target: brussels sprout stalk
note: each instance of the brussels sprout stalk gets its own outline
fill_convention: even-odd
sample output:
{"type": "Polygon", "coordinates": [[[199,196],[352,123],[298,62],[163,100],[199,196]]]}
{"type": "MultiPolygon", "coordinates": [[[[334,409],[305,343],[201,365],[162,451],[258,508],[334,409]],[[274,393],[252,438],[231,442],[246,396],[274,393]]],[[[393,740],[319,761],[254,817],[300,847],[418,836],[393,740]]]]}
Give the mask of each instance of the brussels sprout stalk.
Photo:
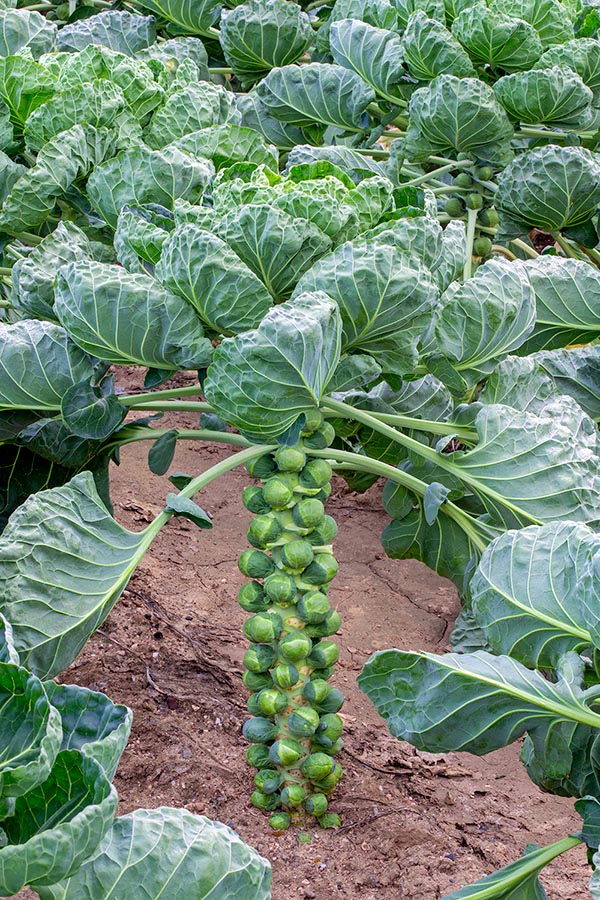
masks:
{"type": "Polygon", "coordinates": [[[254,515],[247,533],[252,548],[241,554],[238,567],[251,581],[243,585],[237,597],[243,609],[252,614],[243,626],[251,645],[244,658],[244,684],[252,692],[247,705],[253,717],[244,724],[244,735],[251,744],[246,757],[257,770],[252,804],[271,813],[270,822],[277,831],[312,815],[324,828],[339,824],[339,817],[327,812],[328,798],[343,773],[333,757],[342,747],[342,722],[337,713],[343,702],[343,695],[328,683],[340,650],[330,638],[340,627],[340,615],[329,605],[328,588],[338,569],[331,543],[338,529],[333,519],[325,513],[323,502],[330,492],[331,464],[324,459],[311,459],[307,454],[311,446],[326,447],[335,433],[318,411],[308,416],[299,443],[293,446],[282,446],[273,453],[264,454],[248,466],[249,473],[263,483],[245,488],[243,503],[254,515]]]}

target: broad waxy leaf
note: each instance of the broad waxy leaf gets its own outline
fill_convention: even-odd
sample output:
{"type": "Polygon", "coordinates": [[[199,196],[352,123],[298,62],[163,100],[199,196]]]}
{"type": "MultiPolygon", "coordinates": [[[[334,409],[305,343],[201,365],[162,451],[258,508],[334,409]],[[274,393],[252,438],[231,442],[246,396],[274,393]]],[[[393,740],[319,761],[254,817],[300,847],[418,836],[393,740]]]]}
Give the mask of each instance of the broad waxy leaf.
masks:
{"type": "Polygon", "coordinates": [[[231,335],[257,327],[273,303],[271,295],[259,278],[247,267],[227,244],[216,235],[189,224],[178,227],[163,245],[162,255],[155,273],[157,279],[170,291],[188,300],[197,311],[207,327],[218,334],[231,335]]]}
{"type": "Polygon", "coordinates": [[[177,25],[188,34],[209,34],[211,27],[218,22],[222,6],[215,0],[140,0],[140,6],[177,25]]]}
{"type": "Polygon", "coordinates": [[[598,543],[592,531],[585,526],[567,522],[540,527],[534,526],[502,535],[487,547],[470,582],[470,597],[476,618],[494,652],[508,655],[530,668],[556,668],[559,657],[570,651],[580,651],[592,643],[592,637],[585,621],[580,600],[581,589],[580,580],[582,564],[598,543]]]}
{"type": "Polygon", "coordinates": [[[137,14],[114,10],[105,10],[92,16],[64,26],[58,33],[58,45],[60,50],[71,52],[82,50],[91,45],[101,45],[133,57],[136,53],[154,43],[156,39],[156,20],[151,16],[144,17],[137,14]]]}
{"type": "Polygon", "coordinates": [[[392,0],[393,5],[397,13],[401,32],[406,27],[411,16],[415,13],[420,11],[425,13],[429,18],[444,22],[446,17],[446,13],[444,0],[392,0]]]}
{"type": "Polygon", "coordinates": [[[0,323],[0,409],[58,410],[64,393],[74,384],[93,377],[95,369],[90,357],[69,340],[67,333],[59,325],[31,320],[24,320],[11,325],[0,323]]]}
{"type": "Polygon", "coordinates": [[[320,292],[303,294],[270,310],[256,329],[223,341],[217,349],[204,386],[206,397],[222,419],[256,441],[267,441],[278,437],[294,424],[302,413],[317,406],[339,362],[341,341],[341,323],[337,305],[327,296],[320,292]]]}
{"type": "Polygon", "coordinates": [[[402,94],[397,85],[404,78],[403,53],[402,42],[398,34],[352,19],[343,19],[330,25],[330,39],[331,51],[335,63],[359,75],[362,80],[372,87],[378,95],[392,102],[402,101],[402,94]]]}
{"type": "Polygon", "coordinates": [[[61,408],[61,416],[65,427],[78,437],[93,440],[102,440],[110,436],[125,418],[126,412],[114,394],[114,379],[112,375],[103,379],[99,384],[94,384],[95,380],[81,382],[70,387],[62,397],[61,408]]]}
{"type": "Polygon", "coordinates": [[[528,124],[552,124],[562,127],[584,128],[591,115],[592,92],[577,74],[565,66],[556,67],[509,75],[499,79],[493,87],[498,98],[512,119],[528,124]]]}
{"type": "Polygon", "coordinates": [[[485,386],[479,395],[479,401],[485,403],[498,403],[515,408],[522,412],[531,412],[536,414],[542,412],[548,403],[558,397],[560,393],[571,393],[567,391],[559,391],[553,380],[543,367],[541,361],[534,356],[521,357],[508,356],[494,368],[493,372],[488,376],[485,386]]]}
{"type": "Polygon", "coordinates": [[[537,32],[529,23],[511,14],[507,14],[490,9],[482,2],[462,11],[454,21],[452,27],[452,33],[479,66],[487,65],[494,69],[501,69],[509,72],[529,69],[535,64],[542,54],[544,48],[537,32]]]}
{"type": "Polygon", "coordinates": [[[563,44],[574,37],[573,26],[569,16],[565,14],[565,7],[557,0],[491,0],[490,6],[495,11],[524,20],[533,26],[537,32],[544,48],[556,44],[563,44]]]}
{"type": "Polygon", "coordinates": [[[440,75],[427,86],[414,92],[409,105],[410,120],[405,140],[407,158],[417,161],[425,161],[431,154],[464,152],[472,154],[474,158],[493,165],[504,166],[512,159],[511,141],[513,136],[513,129],[505,112],[496,99],[493,90],[481,81],[470,78],[457,78],[451,75],[440,75]]]}
{"type": "Polygon", "coordinates": [[[579,347],[567,349],[559,349],[535,354],[534,358],[549,376],[560,393],[565,394],[572,397],[590,417],[596,420],[600,420],[600,349],[595,344],[587,347],[579,347]]]}
{"type": "Polygon", "coordinates": [[[220,26],[220,42],[226,61],[241,81],[250,83],[267,74],[272,68],[284,66],[296,62],[313,42],[313,32],[309,17],[297,5],[286,0],[250,0],[227,11],[222,12],[220,26]]]}
{"type": "Polygon", "coordinates": [[[137,206],[149,203],[159,204],[172,209],[176,197],[194,200],[199,198],[214,172],[212,165],[208,160],[196,160],[177,149],[168,147],[162,150],[152,150],[140,147],[119,154],[105,163],[96,167],[89,179],[87,189],[90,200],[102,216],[112,227],[116,227],[118,216],[123,206],[137,206]]]}
{"type": "Polygon", "coordinates": [[[193,37],[179,37],[153,44],[137,53],[137,58],[144,60],[158,60],[164,63],[167,71],[175,77],[180,64],[187,60],[192,60],[197,67],[199,75],[202,80],[209,80],[210,76],[208,69],[208,54],[201,40],[193,37]],[[173,63],[177,64],[173,73],[173,63]]]}
{"type": "Polygon", "coordinates": [[[66,331],[78,345],[99,358],[117,364],[131,363],[166,370],[205,367],[211,358],[212,346],[204,336],[200,320],[189,304],[165,290],[153,279],[147,276],[126,273],[118,267],[94,262],[69,263],[61,268],[57,281],[55,310],[66,331]]]}
{"type": "Polygon", "coordinates": [[[358,153],[351,148],[340,145],[336,145],[320,147],[315,147],[305,144],[297,144],[288,155],[285,172],[287,173],[294,166],[301,164],[327,160],[349,175],[356,184],[373,174],[381,175],[385,174],[383,167],[376,161],[367,156],[358,153]]]}
{"type": "Polygon", "coordinates": [[[101,767],[95,760],[76,751],[59,752],[48,779],[24,796],[16,799],[14,815],[4,820],[2,824],[8,843],[0,851],[0,895],[9,896],[18,892],[25,884],[33,886],[56,883],[77,871],[84,861],[94,853],[111,825],[117,805],[117,795],[101,767]]]}
{"type": "Polygon", "coordinates": [[[74,477],[67,485],[37,492],[14,512],[0,540],[0,578],[2,602],[0,610],[12,624],[15,646],[23,664],[41,678],[49,678],[65,670],[77,656],[90,636],[109,614],[147,548],[149,540],[145,533],[133,533],[122,527],[109,515],[97,492],[92,475],[85,472],[74,477]]]}
{"type": "Polygon", "coordinates": [[[11,121],[16,124],[23,125],[30,113],[52,96],[56,88],[56,78],[39,63],[25,57],[15,56],[0,59],[0,96],[10,111],[11,121]]]}
{"type": "Polygon", "coordinates": [[[416,346],[439,296],[437,287],[424,267],[409,259],[403,251],[377,241],[356,240],[342,245],[333,253],[320,260],[298,283],[294,297],[305,291],[323,291],[335,300],[339,307],[343,328],[342,349],[369,352],[385,370],[403,374],[413,373],[417,355],[416,346]]]}
{"type": "Polygon", "coordinates": [[[258,94],[254,91],[248,94],[237,94],[237,104],[242,116],[242,122],[245,127],[252,129],[260,134],[270,143],[283,150],[291,149],[304,142],[308,139],[305,133],[296,126],[280,121],[271,114],[260,100],[258,94]]]}
{"type": "Polygon", "coordinates": [[[196,85],[189,86],[170,95],[164,106],[155,112],[149,126],[145,132],[145,139],[149,146],[155,149],[165,147],[183,136],[212,126],[226,123],[241,124],[241,114],[237,107],[234,94],[221,86],[206,82],[200,82],[196,85]]]}
{"type": "Polygon", "coordinates": [[[495,195],[495,205],[501,216],[501,224],[506,231],[528,232],[533,226],[551,232],[588,221],[593,215],[600,201],[600,165],[589,151],[579,147],[559,147],[555,145],[547,145],[520,155],[498,176],[498,189],[495,195]],[[505,214],[511,222],[504,223],[505,214]]]}
{"type": "MultiPolygon", "coordinates": [[[[131,208],[124,206],[121,211],[118,218],[114,241],[118,261],[130,272],[144,272],[140,260],[156,264],[160,258],[162,247],[170,232],[156,223],[151,211],[147,209],[131,208]]],[[[170,221],[171,229],[174,223],[170,221]]]]}
{"type": "Polygon", "coordinates": [[[39,891],[41,900],[117,900],[137,894],[142,900],[183,900],[192,896],[200,900],[270,900],[271,865],[249,847],[228,827],[185,810],[160,807],[153,810],[142,809],[116,819],[100,848],[99,852],[68,881],[39,891]]]}
{"type": "Polygon", "coordinates": [[[579,797],[590,792],[597,796],[600,789],[600,760],[598,753],[600,746],[597,730],[589,726],[564,721],[550,724],[544,735],[538,735],[535,745],[529,737],[525,738],[520,756],[530,778],[543,790],[559,796],[579,797]]]}
{"type": "Polygon", "coordinates": [[[27,48],[36,59],[42,55],[55,49],[57,40],[57,26],[39,13],[35,11],[10,9],[1,9],[0,14],[0,56],[5,57],[14,56],[27,48]]]}
{"type": "MultiPolygon", "coordinates": [[[[64,484],[74,474],[73,470],[42,457],[36,452],[32,452],[25,446],[17,446],[6,444],[0,444],[0,532],[5,527],[9,516],[34,492],[64,484]]],[[[30,422],[33,414],[27,413],[30,422]]]]}
{"type": "Polygon", "coordinates": [[[422,12],[417,12],[409,18],[402,40],[402,52],[410,75],[420,81],[428,81],[442,74],[452,75],[461,78],[475,76],[476,72],[469,56],[461,45],[441,22],[428,17],[422,12]]]}
{"type": "Polygon", "coordinates": [[[195,157],[204,157],[211,160],[216,169],[226,168],[236,162],[244,162],[264,165],[276,171],[278,167],[278,151],[253,129],[228,122],[202,129],[178,139],[173,146],[195,157]]]}
{"type": "Polygon", "coordinates": [[[373,90],[355,73],[336,65],[313,63],[303,66],[294,65],[273,69],[257,87],[257,96],[272,115],[284,122],[301,126],[316,122],[358,132],[367,124],[366,107],[376,98],[373,90]]]}
{"type": "Polygon", "coordinates": [[[567,66],[579,75],[587,86],[593,91],[596,101],[600,90],[600,41],[593,39],[581,37],[552,47],[545,52],[536,64],[538,68],[550,68],[556,66],[567,66]]]}

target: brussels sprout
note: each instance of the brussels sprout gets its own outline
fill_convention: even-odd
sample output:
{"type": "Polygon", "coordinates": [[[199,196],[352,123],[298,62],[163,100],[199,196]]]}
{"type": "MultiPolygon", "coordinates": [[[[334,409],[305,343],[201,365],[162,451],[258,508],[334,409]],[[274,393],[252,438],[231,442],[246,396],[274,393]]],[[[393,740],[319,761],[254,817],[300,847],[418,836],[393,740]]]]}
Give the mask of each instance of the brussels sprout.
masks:
{"type": "Polygon", "coordinates": [[[311,530],[319,526],[324,517],[324,507],[322,501],[315,498],[306,498],[295,504],[292,515],[294,523],[300,528],[311,530]]]}
{"type": "Polygon", "coordinates": [[[276,469],[276,465],[271,454],[264,454],[248,463],[246,468],[250,476],[259,479],[266,479],[276,469]]]}
{"type": "Polygon", "coordinates": [[[272,763],[287,768],[293,766],[306,755],[306,750],[300,743],[295,740],[289,738],[285,738],[279,740],[272,744],[269,753],[269,757],[272,763]]]}
{"type": "Polygon", "coordinates": [[[489,238],[485,237],[479,237],[474,241],[473,246],[473,250],[475,255],[479,257],[485,257],[491,253],[493,247],[492,242],[489,238]]]}
{"type": "Polygon", "coordinates": [[[312,638],[320,638],[329,636],[336,633],[341,626],[341,617],[337,610],[330,609],[322,623],[313,625],[308,625],[305,630],[308,635],[312,638]]]}
{"type": "Polygon", "coordinates": [[[247,709],[249,713],[253,716],[260,716],[262,713],[262,711],[258,705],[258,692],[255,692],[247,699],[246,704],[247,709]]]}
{"type": "Polygon", "coordinates": [[[251,743],[266,743],[274,739],[277,733],[277,726],[266,718],[260,717],[253,717],[245,722],[242,731],[244,737],[251,743]]]}
{"type": "Polygon", "coordinates": [[[265,716],[272,716],[277,715],[287,708],[288,702],[286,694],[276,688],[266,688],[257,695],[257,703],[260,713],[265,716]]]}
{"type": "Polygon", "coordinates": [[[284,690],[288,690],[298,684],[300,677],[298,670],[293,664],[279,664],[273,669],[272,676],[272,681],[280,688],[284,690]]]}
{"type": "Polygon", "coordinates": [[[268,672],[258,673],[248,670],[243,673],[242,679],[245,686],[251,691],[258,692],[264,688],[272,686],[272,677],[268,672]]]}
{"type": "Polygon", "coordinates": [[[283,831],[287,829],[291,822],[291,818],[289,814],[284,812],[277,812],[269,817],[269,823],[274,830],[279,831],[283,831]]]}
{"type": "Polygon", "coordinates": [[[317,752],[309,755],[302,762],[300,767],[304,776],[311,781],[318,782],[330,775],[335,769],[335,763],[329,755],[321,752],[317,752]]]}
{"type": "Polygon", "coordinates": [[[489,166],[482,166],[475,168],[474,173],[476,178],[483,181],[489,181],[493,176],[493,169],[489,166]]]}
{"type": "Polygon", "coordinates": [[[343,770],[340,764],[336,764],[335,767],[331,773],[319,782],[319,790],[327,794],[334,790],[336,786],[343,774],[343,770]]]}
{"type": "Polygon", "coordinates": [[[297,611],[299,616],[305,621],[311,624],[317,624],[323,622],[328,614],[331,610],[328,598],[326,595],[318,591],[314,591],[303,595],[297,604],[297,611]]]}
{"type": "Polygon", "coordinates": [[[445,201],[445,212],[452,218],[461,218],[464,214],[465,208],[462,200],[455,198],[451,198],[445,201]]]}
{"type": "Polygon", "coordinates": [[[266,554],[258,550],[253,550],[249,549],[242,553],[238,562],[238,566],[240,570],[246,577],[253,578],[265,578],[274,571],[275,566],[272,559],[266,554]]]}
{"type": "Polygon", "coordinates": [[[292,472],[290,473],[300,472],[304,467],[306,463],[306,455],[301,449],[293,447],[280,447],[274,454],[275,461],[279,470],[283,472],[292,472]]]}
{"type": "Polygon", "coordinates": [[[324,420],[321,412],[317,409],[310,409],[304,413],[305,417],[305,423],[301,432],[302,436],[311,435],[320,428],[324,420]]]}
{"type": "Polygon", "coordinates": [[[242,495],[242,500],[246,509],[255,514],[260,514],[269,511],[269,507],[264,498],[263,489],[256,485],[252,485],[245,488],[242,495]]]}
{"type": "Polygon", "coordinates": [[[308,797],[304,804],[306,811],[318,818],[324,815],[327,810],[328,804],[326,796],[320,793],[314,793],[308,797]]]}
{"type": "Polygon", "coordinates": [[[473,179],[470,174],[466,172],[462,172],[455,176],[454,180],[454,184],[462,188],[470,188],[473,184],[473,179]]]}
{"type": "Polygon", "coordinates": [[[339,649],[338,645],[331,641],[324,640],[314,646],[312,651],[308,659],[309,664],[316,668],[320,668],[335,665],[339,658],[339,649]]]}
{"type": "Polygon", "coordinates": [[[324,681],[308,681],[303,690],[303,696],[310,704],[320,712],[329,713],[334,713],[338,711],[343,704],[344,698],[342,693],[336,688],[332,688],[324,681]]]}
{"type": "Polygon", "coordinates": [[[318,728],[320,722],[319,713],[310,706],[303,706],[294,710],[288,718],[288,728],[291,734],[298,737],[309,737],[315,734],[318,728]]]}
{"type": "Polygon", "coordinates": [[[238,602],[246,612],[261,612],[267,609],[270,603],[270,599],[265,593],[262,586],[256,580],[243,585],[238,594],[238,602]]]}
{"type": "Polygon", "coordinates": [[[487,209],[483,208],[478,215],[478,223],[487,227],[496,227],[499,223],[499,215],[495,209],[487,209]]]}
{"type": "Polygon", "coordinates": [[[333,555],[329,553],[317,553],[312,563],[306,567],[302,573],[302,582],[313,585],[321,585],[327,583],[333,579],[337,573],[339,566],[337,561],[333,555]]]}
{"type": "Polygon", "coordinates": [[[254,807],[263,810],[271,811],[278,808],[280,805],[280,800],[277,794],[268,795],[259,790],[255,790],[251,796],[251,802],[254,807]]]}
{"type": "Polygon", "coordinates": [[[474,210],[478,210],[482,208],[483,204],[483,200],[482,196],[478,193],[471,193],[466,196],[464,200],[467,209],[474,210]]]}
{"type": "Polygon", "coordinates": [[[265,499],[274,510],[281,510],[287,508],[294,496],[294,487],[293,480],[294,476],[287,476],[284,472],[270,478],[265,483],[263,489],[263,495],[265,499]]]}
{"type": "Polygon", "coordinates": [[[281,524],[274,514],[263,514],[255,517],[251,522],[247,532],[247,536],[249,543],[258,548],[266,548],[275,543],[280,538],[282,531],[281,524]]]}
{"type": "Polygon", "coordinates": [[[283,622],[280,616],[276,612],[266,611],[266,612],[255,614],[245,621],[243,628],[247,638],[257,644],[267,644],[278,639],[282,632],[283,628],[283,622]]]}
{"type": "Polygon", "coordinates": [[[250,647],[244,655],[243,662],[246,669],[253,673],[263,673],[268,671],[273,665],[277,657],[276,651],[268,645],[264,644],[257,644],[250,647]]]}
{"type": "Polygon", "coordinates": [[[334,756],[341,751],[344,747],[344,742],[341,738],[336,741],[328,748],[323,748],[324,753],[325,751],[329,756],[334,756]]]}
{"type": "Polygon", "coordinates": [[[298,574],[311,564],[314,558],[312,546],[305,540],[298,539],[290,541],[281,548],[281,564],[284,569],[292,573],[298,574]]]}
{"type": "Polygon", "coordinates": [[[269,757],[269,748],[263,744],[253,744],[247,749],[246,756],[246,761],[252,766],[258,769],[273,767],[273,765],[269,757]]]}
{"type": "Polygon", "coordinates": [[[291,784],[283,788],[280,798],[282,805],[295,808],[301,806],[304,802],[307,796],[307,790],[302,785],[296,784],[291,784]]]}
{"type": "Polygon", "coordinates": [[[311,653],[312,647],[312,642],[310,638],[301,631],[293,631],[283,636],[278,645],[279,654],[282,658],[290,662],[296,662],[305,659],[311,653]]]}
{"type": "Polygon", "coordinates": [[[258,771],[254,778],[254,783],[259,790],[268,795],[272,794],[279,790],[284,780],[284,775],[276,770],[266,768],[258,771]]]}
{"type": "Polygon", "coordinates": [[[332,666],[321,669],[316,669],[312,672],[310,676],[310,680],[321,680],[325,681],[329,680],[332,676],[334,672],[334,667],[332,666]]]}
{"type": "Polygon", "coordinates": [[[338,530],[337,524],[331,516],[325,515],[318,526],[306,535],[305,538],[312,546],[321,546],[329,544],[336,538],[338,530]]]}
{"type": "Polygon", "coordinates": [[[318,822],[319,826],[326,829],[329,828],[339,827],[341,824],[341,819],[338,813],[328,813],[327,814],[318,818],[318,822]]]}
{"type": "Polygon", "coordinates": [[[299,478],[299,482],[302,487],[309,489],[320,489],[331,480],[332,472],[331,466],[326,460],[316,459],[312,459],[306,465],[301,472],[299,478]]]}
{"type": "Polygon", "coordinates": [[[289,604],[294,600],[296,593],[296,584],[293,578],[286,574],[281,572],[276,572],[266,578],[264,584],[264,591],[269,601],[276,604],[283,605],[289,604]]]}
{"type": "Polygon", "coordinates": [[[320,719],[317,731],[319,736],[327,736],[330,740],[335,741],[340,738],[343,730],[343,723],[341,717],[334,713],[325,713],[320,719]]]}
{"type": "Polygon", "coordinates": [[[330,496],[332,489],[331,483],[326,483],[314,496],[318,499],[325,501],[330,496]]]}
{"type": "Polygon", "coordinates": [[[324,422],[319,429],[304,438],[304,445],[311,449],[324,449],[331,445],[335,437],[335,428],[328,422],[324,422]]]}

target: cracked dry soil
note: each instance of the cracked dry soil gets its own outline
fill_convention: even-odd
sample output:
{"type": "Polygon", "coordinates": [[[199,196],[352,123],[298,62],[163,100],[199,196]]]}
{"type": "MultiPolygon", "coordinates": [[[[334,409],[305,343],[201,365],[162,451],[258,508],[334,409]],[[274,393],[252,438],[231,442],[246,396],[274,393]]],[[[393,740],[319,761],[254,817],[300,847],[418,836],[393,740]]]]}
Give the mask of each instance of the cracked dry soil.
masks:
{"type": "MultiPolygon", "coordinates": [[[[344,825],[338,832],[309,828],[311,843],[300,843],[293,829],[279,837],[272,833],[264,815],[250,806],[251,772],[244,759],[246,746],[239,731],[245,718],[245,692],[240,679],[245,642],[240,630],[244,616],[235,599],[243,579],[236,566],[249,519],[239,497],[249,477],[238,469],[210,486],[197,499],[214,519],[213,531],[200,531],[184,519],[174,520],[162,531],[111,616],[63,678],[101,691],[133,708],[136,722],[115,780],[122,814],[138,806],[179,805],[229,824],[273,863],[273,900],[303,898],[361,900],[434,900],[518,857],[528,842],[545,844],[579,828],[571,801],[542,794],[527,778],[515,746],[480,759],[463,754],[429,755],[393,739],[356,685],[356,677],[372,651],[390,646],[443,652],[458,606],[455,588],[417,562],[387,560],[378,538],[386,522],[377,486],[363,496],[350,493],[337,480],[330,506],[340,526],[335,552],[341,567],[331,593],[342,615],[341,660],[334,680],[347,696],[344,708],[346,749],[340,756],[346,774],[330,806],[342,814],[344,825]]],[[[123,449],[121,466],[113,471],[113,497],[117,519],[137,531],[159,512],[170,482],[149,472],[146,463],[147,446],[135,444],[123,449]]],[[[588,899],[586,855],[577,849],[548,868],[544,881],[550,900],[588,899]]],[[[212,445],[188,444],[179,447],[171,470],[196,474],[232,451],[212,445]]],[[[172,417],[178,427],[196,427],[193,416],[172,417]]],[[[18,900],[35,896],[24,890],[18,900]]]]}

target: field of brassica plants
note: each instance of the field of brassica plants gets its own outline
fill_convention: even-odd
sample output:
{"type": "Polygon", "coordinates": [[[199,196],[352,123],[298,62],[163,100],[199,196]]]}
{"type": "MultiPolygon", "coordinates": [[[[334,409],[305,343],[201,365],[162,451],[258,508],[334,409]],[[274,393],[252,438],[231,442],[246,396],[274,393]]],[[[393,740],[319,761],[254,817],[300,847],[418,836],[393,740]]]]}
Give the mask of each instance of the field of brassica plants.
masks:
{"type": "MultiPolygon", "coordinates": [[[[565,830],[532,842],[515,829],[509,861],[480,846],[480,866],[456,864],[443,887],[438,874],[457,861],[454,845],[429,858],[430,896],[447,900],[542,900],[545,866],[564,854],[600,899],[600,7],[595,0],[0,0],[0,897],[31,887],[43,900],[262,900],[271,896],[270,863],[230,828],[243,822],[180,786],[167,806],[151,787],[141,801],[150,808],[116,816],[117,790],[111,781],[127,748],[132,710],[101,692],[107,686],[93,677],[79,688],[76,667],[89,664],[87,642],[143,665],[138,690],[174,712],[195,694],[209,721],[200,752],[227,773],[230,755],[210,733],[228,721],[232,755],[246,746],[247,793],[238,790],[237,809],[252,811],[254,846],[337,850],[357,872],[371,865],[368,841],[349,837],[386,816],[385,833],[405,830],[413,809],[380,783],[365,815],[351,781],[360,766],[395,779],[413,766],[460,777],[467,755],[483,756],[516,743],[532,788],[566,799],[544,803],[545,822],[560,808],[565,830]],[[161,608],[151,559],[166,542],[194,547],[187,578],[209,577],[192,629],[175,595],[161,608]],[[173,688],[126,628],[142,608],[159,641],[165,629],[194,652],[173,688]],[[360,608],[370,645],[341,648],[360,663],[359,683],[372,749],[355,737],[358,707],[344,702],[340,644],[346,644],[345,618],[360,608]],[[235,486],[246,531],[229,554],[219,552],[219,498],[235,486]],[[415,580],[407,594],[417,623],[425,613],[449,625],[413,646],[420,627],[398,622],[403,579],[415,580]],[[157,493],[145,502],[123,483],[115,490],[119,462],[136,481],[143,474],[157,493]],[[349,565],[364,561],[370,576],[349,590],[337,547],[351,547],[349,565]],[[244,652],[231,657],[232,625],[243,611],[244,652]],[[393,585],[392,603],[374,597],[382,584],[393,585]],[[122,596],[125,615],[102,626],[122,596]]],[[[356,896],[427,896],[422,880],[415,888],[395,844],[356,896]]],[[[314,863],[335,872],[322,897],[354,876],[317,856],[314,863]]],[[[318,897],[309,877],[278,890],[318,897]]],[[[174,594],[186,578],[166,577],[159,591],[174,594]]]]}

